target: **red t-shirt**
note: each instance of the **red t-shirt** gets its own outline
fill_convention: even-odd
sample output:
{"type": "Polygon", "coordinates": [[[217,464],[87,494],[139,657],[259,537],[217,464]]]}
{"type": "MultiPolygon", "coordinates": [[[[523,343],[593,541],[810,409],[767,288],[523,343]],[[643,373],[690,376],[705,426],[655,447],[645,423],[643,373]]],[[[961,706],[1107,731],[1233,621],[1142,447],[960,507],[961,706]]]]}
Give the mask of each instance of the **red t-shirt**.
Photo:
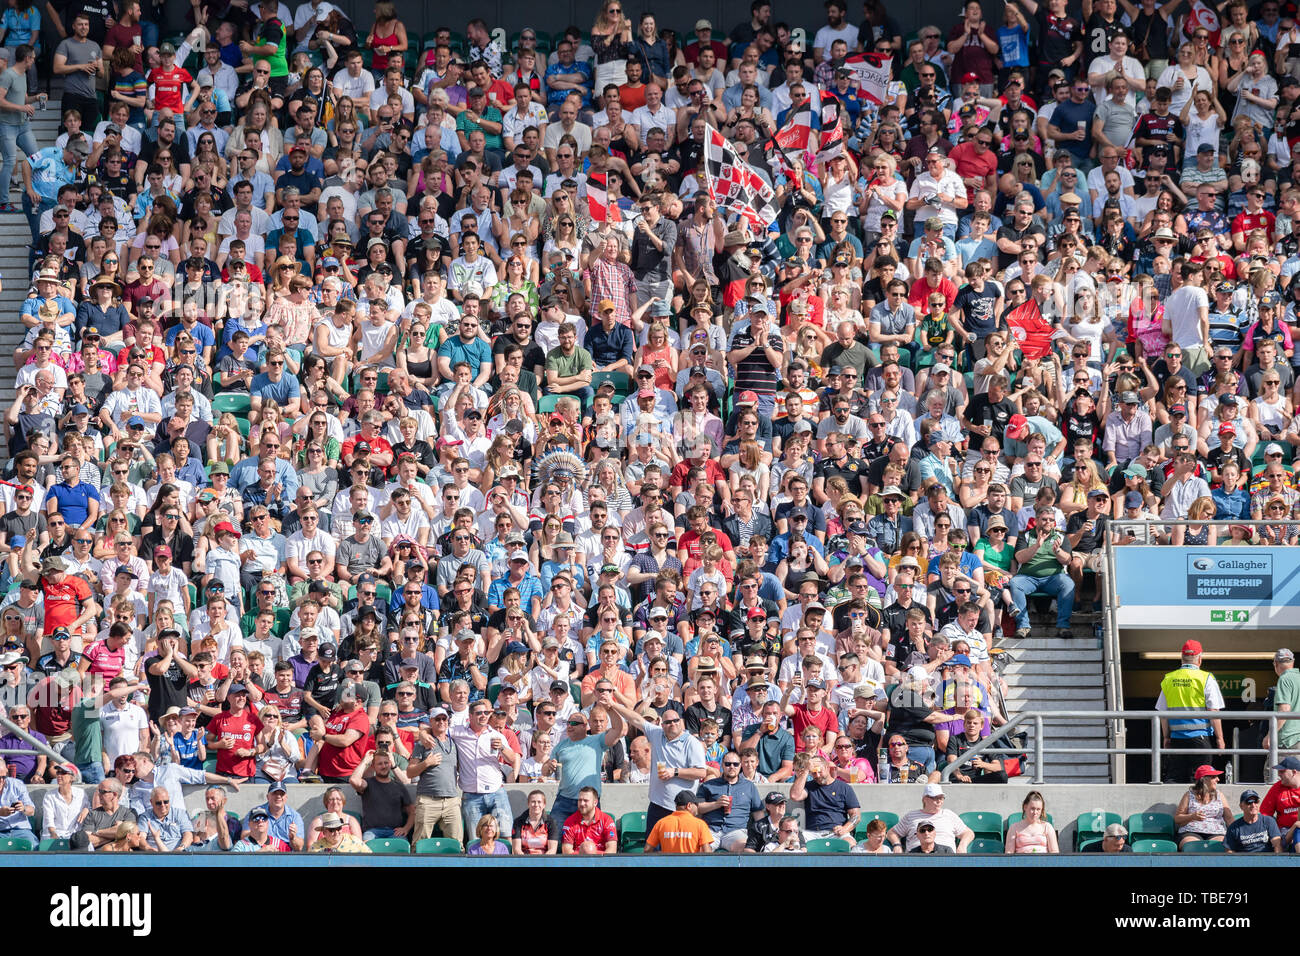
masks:
{"type": "Polygon", "coordinates": [[[803,703],[794,705],[795,713],[793,717],[793,732],[796,744],[796,751],[800,752],[805,749],[802,734],[804,729],[809,726],[815,726],[821,731],[824,740],[826,734],[838,726],[834,712],[823,704],[822,710],[815,714],[811,713],[803,703]]]}
{"type": "Polygon", "coordinates": [[[42,576],[41,581],[44,598],[44,625],[43,634],[48,637],[57,627],[70,627],[72,623],[82,612],[84,604],[93,598],[90,587],[83,578],[66,573],[62,582],[55,584],[42,576]]]}
{"type": "Polygon", "coordinates": [[[1274,817],[1280,830],[1285,831],[1296,822],[1300,812],[1300,788],[1288,788],[1279,780],[1273,784],[1262,800],[1260,808],[1261,814],[1274,817]]]}
{"type": "MultiPolygon", "coordinates": [[[[700,465],[699,461],[691,460],[684,460],[675,466],[670,476],[670,487],[683,487],[691,469],[700,465]]],[[[715,484],[719,481],[726,481],[727,477],[715,460],[711,458],[705,460],[702,464],[706,471],[706,480],[711,484],[715,484]]]]}
{"type": "Polygon", "coordinates": [[[175,115],[183,113],[184,93],[186,85],[193,82],[193,77],[183,67],[175,66],[170,71],[159,69],[150,70],[146,81],[154,87],[154,109],[170,108],[175,115]]]}
{"type": "Polygon", "coordinates": [[[255,738],[262,728],[262,724],[250,708],[246,708],[238,715],[227,711],[211,719],[207,726],[207,733],[215,736],[222,741],[233,740],[234,748],[215,750],[217,773],[250,778],[256,774],[256,758],[236,756],[235,750],[253,747],[255,738]]]}
{"type": "MultiPolygon", "coordinates": [[[[165,364],[166,360],[166,354],[158,345],[150,345],[149,363],[165,364]]],[[[117,355],[117,360],[120,365],[124,366],[128,364],[130,360],[130,354],[136,346],[120,349],[117,355]]]]}
{"type": "Polygon", "coordinates": [[[604,853],[607,842],[617,840],[616,828],[613,819],[606,813],[598,809],[595,817],[591,823],[584,823],[581,814],[576,812],[565,821],[562,842],[573,847],[577,851],[588,839],[594,843],[599,853],[604,853]]]}
{"type": "Polygon", "coordinates": [[[328,777],[349,777],[365,756],[369,734],[369,718],[363,708],[350,712],[334,711],[325,722],[326,735],[342,735],[353,729],[361,734],[354,743],[344,749],[327,743],[320,743],[321,751],[318,767],[320,775],[328,777]]]}
{"type": "Polygon", "coordinates": [[[1241,233],[1248,236],[1251,232],[1261,229],[1265,230],[1269,238],[1269,242],[1273,243],[1275,219],[1273,214],[1265,210],[1256,213],[1242,212],[1235,217],[1232,223],[1231,230],[1232,234],[1241,233]]]}
{"type": "Polygon", "coordinates": [[[377,435],[369,439],[364,439],[360,435],[356,435],[344,442],[340,452],[341,456],[353,455],[357,443],[364,441],[368,442],[371,453],[392,454],[392,445],[382,436],[377,435]]]}
{"type": "MultiPolygon", "coordinates": [[[[688,530],[680,536],[678,547],[680,561],[683,550],[697,566],[702,562],[702,552],[700,544],[700,535],[692,530],[688,530]]],[[[734,550],[730,537],[720,530],[711,528],[705,532],[715,534],[718,546],[722,548],[724,552],[734,550]]]]}

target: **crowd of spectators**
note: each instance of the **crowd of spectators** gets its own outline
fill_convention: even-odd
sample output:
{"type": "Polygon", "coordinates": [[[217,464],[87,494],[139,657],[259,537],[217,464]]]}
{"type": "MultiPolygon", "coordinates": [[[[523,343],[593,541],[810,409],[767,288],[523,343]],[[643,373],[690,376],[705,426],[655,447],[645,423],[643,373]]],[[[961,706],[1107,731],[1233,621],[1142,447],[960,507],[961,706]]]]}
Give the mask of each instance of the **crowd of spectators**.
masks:
{"type": "MultiPolygon", "coordinates": [[[[160,20],[126,0],[111,21],[76,2],[59,21],[52,71],[63,80],[59,140],[38,150],[27,124],[39,101],[32,34],[4,16],[9,67],[0,75],[0,187],[17,169],[32,251],[0,516],[4,701],[86,779],[129,782],[139,830],[112,839],[178,845],[188,826],[178,784],[323,780],[357,788],[371,816],[360,833],[330,809],[331,839],[476,835],[485,854],[518,833],[502,783],[559,780],[555,805],[527,813],[524,840],[603,849],[612,837],[598,807],[601,783],[649,783],[648,832],[665,819],[664,845],[747,846],[755,819],[782,833],[761,786],[790,780],[812,839],[851,835],[859,815],[852,784],[934,781],[948,762],[958,784],[1007,782],[1008,763],[964,754],[1007,718],[991,653],[1000,638],[1030,636],[1032,598],[1055,600],[1054,636],[1069,638],[1106,542],[1296,544],[1300,498],[1289,461],[1300,442],[1292,365],[1300,257],[1291,147],[1300,137],[1300,35],[1293,3],[1170,4],[1015,0],[995,25],[970,1],[952,24],[904,37],[883,2],[867,0],[858,26],[839,0],[807,43],[762,0],[726,34],[703,18],[679,34],[604,0],[589,31],[495,33],[480,18],[418,38],[385,1],[366,34],[329,2],[195,8],[189,23],[160,20]],[[706,128],[717,128],[773,191],[771,227],[736,216],[710,196],[703,166],[706,128]],[[844,143],[822,162],[765,148],[775,130],[805,121],[815,129],[836,99],[844,143]],[[893,57],[883,104],[859,95],[850,56],[893,57]],[[1043,355],[1021,350],[1018,323],[1032,304],[1054,332],[1043,355]]],[[[272,807],[260,836],[296,848],[317,832],[272,807]]],[[[59,762],[39,755],[8,779],[62,779],[59,762]]],[[[217,816],[204,842],[238,841],[217,816]]]]}

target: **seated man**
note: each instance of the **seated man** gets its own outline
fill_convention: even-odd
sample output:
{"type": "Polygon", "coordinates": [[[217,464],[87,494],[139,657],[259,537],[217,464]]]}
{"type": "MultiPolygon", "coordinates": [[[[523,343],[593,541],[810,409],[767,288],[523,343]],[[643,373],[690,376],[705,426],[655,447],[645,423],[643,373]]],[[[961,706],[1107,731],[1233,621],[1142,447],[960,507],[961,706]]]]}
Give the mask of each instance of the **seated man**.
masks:
{"type": "Polygon", "coordinates": [[[826,759],[820,755],[811,757],[806,767],[796,768],[790,795],[791,801],[806,801],[804,840],[828,838],[852,839],[853,832],[861,815],[860,805],[856,794],[850,785],[838,779],[826,759]]]}

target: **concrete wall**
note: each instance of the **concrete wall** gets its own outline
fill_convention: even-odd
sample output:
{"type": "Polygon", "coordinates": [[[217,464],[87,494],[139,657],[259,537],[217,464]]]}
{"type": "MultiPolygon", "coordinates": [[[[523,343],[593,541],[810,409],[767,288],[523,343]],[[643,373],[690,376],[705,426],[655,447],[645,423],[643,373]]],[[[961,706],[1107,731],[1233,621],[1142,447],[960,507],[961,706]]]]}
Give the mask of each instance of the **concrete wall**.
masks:
{"type": "MultiPolygon", "coordinates": [[[[550,32],[560,31],[572,24],[589,31],[599,6],[592,0],[569,0],[537,6],[524,0],[486,0],[462,11],[412,0],[395,0],[398,12],[409,32],[418,37],[443,25],[461,33],[469,16],[481,16],[491,29],[499,25],[511,34],[526,26],[550,32]]],[[[689,36],[697,19],[706,17],[714,24],[714,36],[726,33],[749,17],[749,0],[707,0],[703,3],[686,0],[664,0],[660,2],[637,1],[624,4],[625,13],[635,25],[643,11],[653,11],[661,28],[669,27],[689,36]]],[[[888,5],[905,35],[924,23],[940,25],[945,31],[955,22],[958,5],[928,0],[917,3],[892,2],[888,5]]],[[[773,4],[773,20],[809,30],[809,41],[816,29],[826,22],[821,2],[791,3],[777,0],[773,4]]],[[[372,4],[358,0],[343,0],[336,4],[352,16],[359,28],[367,29],[373,20],[372,4]]],[[[848,0],[848,19],[857,25],[862,19],[861,3],[848,0]]],[[[986,16],[991,24],[999,21],[1001,5],[986,3],[986,16]]]]}
{"type": "MultiPolygon", "coordinates": [[[[1187,788],[1179,786],[1137,784],[1092,786],[1057,784],[1039,788],[1065,846],[1072,845],[1075,818],[1084,813],[1103,811],[1121,814],[1125,821],[1130,814],[1146,811],[1172,813],[1187,788]]],[[[1019,811],[1031,784],[999,786],[957,785],[946,787],[946,807],[956,812],[978,811],[995,812],[1005,817],[1019,811]]],[[[900,815],[921,806],[921,785],[861,785],[854,788],[865,811],[889,811],[900,815]]],[[[602,808],[617,820],[624,813],[646,810],[648,789],[642,785],[606,785],[603,789],[602,808]]],[[[289,801],[308,821],[321,811],[325,785],[295,785],[290,788],[289,801]]],[[[265,787],[249,783],[229,796],[228,809],[241,815],[265,800],[265,787]]],[[[525,810],[527,792],[538,788],[547,794],[548,804],[555,794],[555,784],[521,785],[507,787],[515,814],[525,810]]],[[[192,814],[204,809],[202,788],[186,787],[187,808],[192,814]]],[[[345,784],[349,810],[360,813],[360,798],[345,784]]],[[[1230,786],[1223,789],[1234,806],[1245,786],[1230,786]]],[[[46,786],[30,787],[38,812],[46,786]]],[[[788,794],[789,785],[771,785],[761,790],[764,794],[774,789],[788,794]]]]}

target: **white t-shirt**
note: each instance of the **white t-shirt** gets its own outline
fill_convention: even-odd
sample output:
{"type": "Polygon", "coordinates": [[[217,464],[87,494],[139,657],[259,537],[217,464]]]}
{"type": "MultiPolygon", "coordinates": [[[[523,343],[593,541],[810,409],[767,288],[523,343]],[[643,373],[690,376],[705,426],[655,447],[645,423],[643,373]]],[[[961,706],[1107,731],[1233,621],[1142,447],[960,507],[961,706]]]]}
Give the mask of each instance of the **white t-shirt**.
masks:
{"type": "Polygon", "coordinates": [[[1203,288],[1185,283],[1165,300],[1165,312],[1171,323],[1172,338],[1175,343],[1184,348],[1196,346],[1204,348],[1206,344],[1202,337],[1199,318],[1201,309],[1210,307],[1208,296],[1203,288]]]}
{"type": "Polygon", "coordinates": [[[103,749],[107,754],[110,765],[119,756],[126,754],[133,754],[140,749],[140,731],[148,728],[148,713],[141,707],[131,704],[120,710],[113,704],[108,704],[100,710],[99,716],[101,727],[103,749]]]}

